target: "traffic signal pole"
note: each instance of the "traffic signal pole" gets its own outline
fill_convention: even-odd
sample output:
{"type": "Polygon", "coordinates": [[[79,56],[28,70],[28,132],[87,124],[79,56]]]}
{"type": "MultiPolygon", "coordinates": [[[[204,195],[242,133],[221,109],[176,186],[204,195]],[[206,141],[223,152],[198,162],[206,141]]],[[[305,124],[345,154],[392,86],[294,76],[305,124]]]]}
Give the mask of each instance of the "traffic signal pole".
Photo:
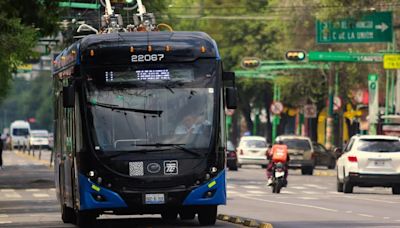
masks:
{"type": "Polygon", "coordinates": [[[326,124],[326,131],[325,146],[328,150],[331,149],[332,145],[333,135],[333,113],[334,97],[334,93],[333,80],[334,68],[331,66],[334,64],[330,64],[330,68],[328,76],[328,110],[326,124]]]}

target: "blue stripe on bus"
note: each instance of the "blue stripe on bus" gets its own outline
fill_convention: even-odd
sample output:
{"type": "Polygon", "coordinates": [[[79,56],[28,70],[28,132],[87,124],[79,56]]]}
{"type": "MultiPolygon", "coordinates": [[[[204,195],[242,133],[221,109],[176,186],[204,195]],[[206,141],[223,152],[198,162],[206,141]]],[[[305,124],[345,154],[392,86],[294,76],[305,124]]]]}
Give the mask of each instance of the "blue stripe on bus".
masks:
{"type": "Polygon", "coordinates": [[[226,171],[224,169],[220,174],[205,184],[191,191],[184,201],[182,205],[215,205],[226,204],[226,180],[225,175],[226,171]],[[213,196],[209,198],[205,196],[208,191],[214,192],[213,196]]]}
{"type": "Polygon", "coordinates": [[[98,209],[109,208],[125,208],[128,206],[121,197],[116,193],[112,191],[105,188],[99,186],[93,182],[87,177],[85,175],[79,174],[80,194],[80,210],[98,209]],[[106,201],[97,201],[92,195],[101,195],[106,201]]]}

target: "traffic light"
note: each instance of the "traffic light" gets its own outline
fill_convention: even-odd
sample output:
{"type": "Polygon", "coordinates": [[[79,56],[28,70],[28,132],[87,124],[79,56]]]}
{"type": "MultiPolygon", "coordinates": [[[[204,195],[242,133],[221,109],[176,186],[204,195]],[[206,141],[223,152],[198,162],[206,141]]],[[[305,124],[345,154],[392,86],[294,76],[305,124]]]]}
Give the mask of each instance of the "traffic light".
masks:
{"type": "Polygon", "coordinates": [[[305,51],[293,50],[295,51],[287,51],[285,55],[285,57],[287,60],[294,61],[301,61],[305,60],[306,56],[306,55],[305,51]]]}
{"type": "Polygon", "coordinates": [[[258,58],[254,57],[247,57],[242,60],[241,64],[243,68],[249,68],[253,69],[254,68],[258,68],[260,66],[261,62],[262,61],[258,58]]]}

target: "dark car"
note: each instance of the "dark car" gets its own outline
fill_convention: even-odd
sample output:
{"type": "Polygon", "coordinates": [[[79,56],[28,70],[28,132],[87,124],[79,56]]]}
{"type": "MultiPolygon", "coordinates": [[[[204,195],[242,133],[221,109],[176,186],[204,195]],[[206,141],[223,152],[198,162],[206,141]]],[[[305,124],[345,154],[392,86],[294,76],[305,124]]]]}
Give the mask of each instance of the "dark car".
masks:
{"type": "Polygon", "coordinates": [[[231,170],[237,171],[238,169],[238,161],[236,151],[234,146],[232,142],[230,141],[228,141],[227,144],[226,152],[227,160],[227,167],[231,170]]]}
{"type": "Polygon", "coordinates": [[[336,165],[336,158],[335,154],[331,151],[326,149],[323,145],[319,144],[320,143],[313,142],[314,151],[315,163],[316,166],[326,166],[330,169],[334,169],[336,165]]]}

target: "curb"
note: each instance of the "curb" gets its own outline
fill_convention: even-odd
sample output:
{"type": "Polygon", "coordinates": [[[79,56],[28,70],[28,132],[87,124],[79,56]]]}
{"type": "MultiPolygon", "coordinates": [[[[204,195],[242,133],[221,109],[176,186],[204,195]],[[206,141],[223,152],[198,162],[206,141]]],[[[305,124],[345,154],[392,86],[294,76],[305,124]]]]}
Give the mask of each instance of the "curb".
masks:
{"type": "Polygon", "coordinates": [[[236,216],[232,216],[223,214],[218,214],[217,219],[223,221],[242,225],[248,227],[268,228],[273,228],[273,225],[269,223],[257,221],[258,220],[244,218],[236,216]]]}

